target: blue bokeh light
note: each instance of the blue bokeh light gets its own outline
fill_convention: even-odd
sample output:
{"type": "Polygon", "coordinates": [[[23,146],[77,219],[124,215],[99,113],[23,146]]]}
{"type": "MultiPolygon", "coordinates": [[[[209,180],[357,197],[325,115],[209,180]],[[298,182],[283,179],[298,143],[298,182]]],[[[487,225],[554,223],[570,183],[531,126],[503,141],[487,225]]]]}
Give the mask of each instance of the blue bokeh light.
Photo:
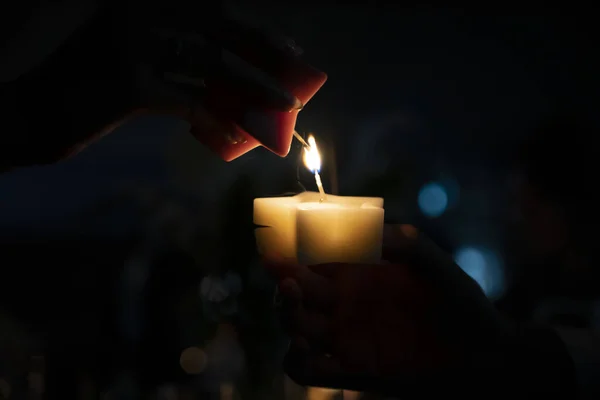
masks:
{"type": "Polygon", "coordinates": [[[470,247],[463,247],[456,252],[455,257],[455,262],[470,276],[479,284],[484,292],[489,298],[496,299],[502,296],[504,289],[504,272],[499,259],[495,254],[489,251],[470,247]]]}
{"type": "Polygon", "coordinates": [[[445,211],[448,205],[448,196],[444,187],[438,183],[432,182],[423,186],[420,191],[418,197],[418,205],[425,216],[433,218],[441,216],[445,211]]]}

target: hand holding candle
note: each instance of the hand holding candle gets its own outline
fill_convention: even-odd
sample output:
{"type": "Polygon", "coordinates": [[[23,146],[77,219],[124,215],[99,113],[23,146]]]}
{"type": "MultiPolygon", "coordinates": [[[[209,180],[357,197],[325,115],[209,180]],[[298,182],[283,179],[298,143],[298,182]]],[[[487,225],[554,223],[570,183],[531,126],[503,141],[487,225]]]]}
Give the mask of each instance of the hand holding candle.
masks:
{"type": "Polygon", "coordinates": [[[535,392],[552,393],[572,377],[556,374],[565,371],[568,357],[560,358],[565,365],[556,364],[559,357],[538,352],[545,350],[532,342],[538,338],[522,338],[512,323],[499,314],[478,285],[442,250],[412,226],[387,226],[383,258],[389,263],[327,263],[308,266],[280,264],[267,265],[279,279],[280,292],[286,301],[282,321],[293,340],[284,363],[285,372],[296,382],[303,385],[372,391],[394,397],[421,398],[435,397],[441,385],[448,391],[474,398],[480,397],[483,388],[494,387],[496,398],[509,397],[524,385],[535,392]],[[548,385],[547,376],[552,376],[560,385],[548,385]],[[474,384],[465,385],[464,376],[473,377],[474,384]],[[531,379],[531,371],[538,371],[535,379],[531,379]],[[533,341],[528,344],[521,339],[533,341]]]}
{"type": "MultiPolygon", "coordinates": [[[[383,200],[329,196],[324,202],[318,193],[304,193],[291,198],[255,199],[255,223],[272,227],[257,229],[257,244],[264,250],[278,250],[270,240],[261,240],[260,233],[271,230],[271,239],[285,237],[290,255],[298,261],[316,265],[305,266],[282,263],[269,265],[270,270],[278,277],[281,293],[286,300],[283,321],[293,340],[284,363],[285,372],[297,383],[308,386],[374,391],[396,397],[425,398],[434,397],[440,386],[456,394],[481,397],[482,388],[494,387],[494,398],[506,398],[517,392],[569,396],[576,391],[572,362],[562,343],[550,329],[540,335],[524,335],[497,311],[478,285],[443,251],[411,226],[390,227],[387,232],[386,260],[394,263],[380,263],[383,221],[383,200]],[[471,376],[477,384],[465,385],[464,376],[471,376]]],[[[318,390],[314,393],[331,395],[335,392],[318,390]]]]}
{"type": "MultiPolygon", "coordinates": [[[[329,262],[370,263],[379,263],[381,256],[384,214],[382,198],[345,197],[326,195],[320,178],[321,158],[314,138],[312,134],[304,144],[304,164],[314,174],[319,193],[305,192],[292,197],[270,198],[260,198],[254,200],[254,223],[260,226],[256,231],[256,237],[259,253],[266,259],[276,260],[285,259],[289,262],[309,265],[329,262]]],[[[306,395],[309,400],[323,397],[328,399],[335,395],[336,391],[312,387],[306,395]]]]}

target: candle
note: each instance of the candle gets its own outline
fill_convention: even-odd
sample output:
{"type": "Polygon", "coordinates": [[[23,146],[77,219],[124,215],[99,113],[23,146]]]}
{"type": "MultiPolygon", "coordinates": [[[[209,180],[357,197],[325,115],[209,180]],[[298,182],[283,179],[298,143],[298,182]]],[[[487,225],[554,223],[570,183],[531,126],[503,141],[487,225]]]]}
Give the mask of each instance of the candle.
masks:
{"type": "Polygon", "coordinates": [[[254,223],[259,226],[255,231],[258,253],[267,258],[281,258],[304,264],[314,264],[330,262],[380,262],[384,213],[382,198],[359,197],[350,197],[327,195],[326,201],[320,202],[321,194],[316,192],[305,192],[292,197],[258,198],[254,200],[254,223]]]}
{"type": "Polygon", "coordinates": [[[254,223],[260,227],[256,231],[257,246],[260,254],[267,258],[272,257],[282,258],[308,265],[331,262],[350,262],[357,263],[380,262],[384,215],[383,198],[326,196],[324,192],[319,174],[321,166],[321,158],[314,138],[312,134],[304,144],[304,162],[307,168],[315,174],[315,180],[320,193],[306,192],[292,197],[264,198],[254,199],[254,223]]]}
{"type": "Polygon", "coordinates": [[[353,262],[357,263],[380,262],[384,213],[383,207],[366,201],[358,204],[353,204],[346,202],[339,202],[340,199],[330,199],[328,195],[328,201],[321,203],[313,202],[299,203],[296,221],[296,241],[298,262],[307,265],[331,262],[353,262]]]}
{"type": "MultiPolygon", "coordinates": [[[[255,231],[258,251],[265,258],[286,259],[290,262],[310,265],[329,262],[355,262],[376,263],[380,261],[383,230],[384,211],[382,198],[327,196],[326,202],[320,202],[321,194],[316,192],[305,192],[292,197],[266,198],[258,198],[254,200],[254,223],[260,226],[255,231]]],[[[298,393],[304,391],[286,376],[287,390],[286,399],[332,400],[340,390],[310,387],[304,395],[298,393]]],[[[343,390],[343,399],[356,399],[361,393],[343,390]]]]}

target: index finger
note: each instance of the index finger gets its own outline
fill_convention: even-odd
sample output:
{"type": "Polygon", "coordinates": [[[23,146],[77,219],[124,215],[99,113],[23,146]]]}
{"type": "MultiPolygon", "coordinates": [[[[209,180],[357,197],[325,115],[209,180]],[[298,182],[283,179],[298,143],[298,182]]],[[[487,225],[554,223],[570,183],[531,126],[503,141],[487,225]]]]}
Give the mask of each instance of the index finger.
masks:
{"type": "Polygon", "coordinates": [[[252,65],[234,54],[224,50],[221,55],[220,68],[214,70],[213,76],[207,76],[206,84],[208,86],[212,84],[217,84],[224,89],[228,89],[237,95],[244,97],[239,101],[258,107],[263,105],[270,109],[286,112],[293,110],[300,110],[303,106],[302,102],[291,93],[280,87],[280,84],[268,74],[255,66],[252,65]]]}
{"type": "Polygon", "coordinates": [[[411,225],[386,225],[384,234],[385,240],[383,254],[386,260],[395,263],[400,263],[410,266],[414,272],[426,277],[430,281],[443,285],[451,284],[455,285],[470,286],[479,290],[477,283],[457,265],[452,257],[421,232],[411,225]]]}
{"type": "Polygon", "coordinates": [[[282,280],[288,278],[294,278],[300,266],[291,259],[287,259],[275,253],[271,253],[263,256],[262,263],[269,273],[279,280],[282,280]]]}
{"type": "Polygon", "coordinates": [[[271,262],[266,265],[268,270],[278,277],[279,281],[289,278],[293,279],[297,284],[302,294],[302,301],[307,307],[325,311],[330,310],[333,303],[333,295],[334,291],[330,280],[323,276],[313,272],[309,267],[287,263],[275,264],[271,262]]]}
{"type": "Polygon", "coordinates": [[[274,78],[277,83],[283,88],[299,99],[304,105],[324,83],[327,78],[326,74],[312,67],[300,58],[302,51],[293,40],[264,28],[263,24],[248,22],[247,13],[243,12],[244,18],[238,18],[239,13],[229,11],[221,18],[217,18],[204,29],[203,33],[220,45],[274,78]]]}
{"type": "Polygon", "coordinates": [[[243,55],[245,59],[253,59],[257,62],[271,62],[273,67],[278,63],[290,61],[304,52],[292,39],[274,30],[264,21],[247,9],[241,9],[239,4],[234,5],[230,2],[224,2],[220,13],[214,18],[202,29],[217,42],[234,52],[243,55]]]}

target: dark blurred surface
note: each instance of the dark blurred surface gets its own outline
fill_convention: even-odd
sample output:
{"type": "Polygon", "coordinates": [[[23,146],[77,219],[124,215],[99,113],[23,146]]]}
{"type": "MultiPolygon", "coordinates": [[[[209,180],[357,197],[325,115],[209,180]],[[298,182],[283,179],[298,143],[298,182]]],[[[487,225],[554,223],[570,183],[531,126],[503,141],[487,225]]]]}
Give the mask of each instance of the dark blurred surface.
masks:
{"type": "MultiPolygon", "coordinates": [[[[280,398],[283,391],[277,363],[286,346],[271,311],[272,284],[255,260],[251,220],[252,198],[300,190],[296,180],[300,149],[296,146],[285,160],[260,149],[231,163],[223,163],[188,136],[186,125],[170,118],[148,117],[128,124],[70,160],[51,166],[18,170],[0,177],[0,230],[3,260],[3,281],[21,283],[3,287],[0,296],[12,306],[5,312],[23,317],[45,316],[43,325],[18,326],[8,317],[2,347],[13,356],[1,370],[17,391],[17,371],[30,369],[29,356],[45,351],[46,327],[68,326],[50,334],[67,335],[61,343],[70,347],[63,366],[75,374],[81,365],[89,366],[90,374],[122,392],[181,381],[180,352],[193,345],[219,360],[219,371],[205,371],[183,387],[181,392],[228,393],[230,383],[251,398],[280,398]],[[142,290],[136,301],[124,299],[122,292],[142,290]],[[201,280],[211,276],[207,291],[201,291],[201,280]],[[225,386],[212,387],[214,373],[225,386]],[[218,301],[206,300],[219,291],[218,301]],[[116,282],[130,282],[119,289],[116,282]],[[17,338],[23,346],[12,346],[17,338]]],[[[323,152],[323,176],[326,191],[337,185],[341,195],[374,195],[386,197],[386,216],[390,221],[416,223],[457,258],[457,262],[511,313],[527,320],[536,316],[570,325],[593,326],[595,322],[596,274],[588,263],[574,262],[576,273],[561,274],[563,261],[587,252],[579,248],[534,258],[522,249],[527,236],[518,227],[517,198],[513,196],[516,163],[523,142],[541,123],[562,110],[576,110],[572,117],[594,113],[598,98],[598,61],[593,40],[595,25],[590,17],[559,10],[530,14],[520,10],[505,10],[500,14],[419,6],[298,4],[292,5],[257,3],[257,12],[297,40],[314,64],[329,74],[329,82],[300,115],[297,128],[302,132],[314,132],[323,152]]],[[[570,190],[582,189],[569,204],[583,220],[597,214],[592,196],[595,189],[594,162],[573,164],[571,158],[593,159],[596,147],[591,134],[579,136],[579,153],[567,127],[554,133],[558,144],[544,151],[570,182],[578,182],[570,190]]],[[[529,212],[543,208],[547,196],[537,195],[529,212]]],[[[314,191],[312,179],[300,169],[301,184],[314,191]]],[[[560,221],[545,230],[572,233],[560,221]]],[[[554,185],[550,173],[541,171],[546,187],[554,185]]],[[[597,117],[591,114],[589,129],[597,129],[597,117]]]]}

